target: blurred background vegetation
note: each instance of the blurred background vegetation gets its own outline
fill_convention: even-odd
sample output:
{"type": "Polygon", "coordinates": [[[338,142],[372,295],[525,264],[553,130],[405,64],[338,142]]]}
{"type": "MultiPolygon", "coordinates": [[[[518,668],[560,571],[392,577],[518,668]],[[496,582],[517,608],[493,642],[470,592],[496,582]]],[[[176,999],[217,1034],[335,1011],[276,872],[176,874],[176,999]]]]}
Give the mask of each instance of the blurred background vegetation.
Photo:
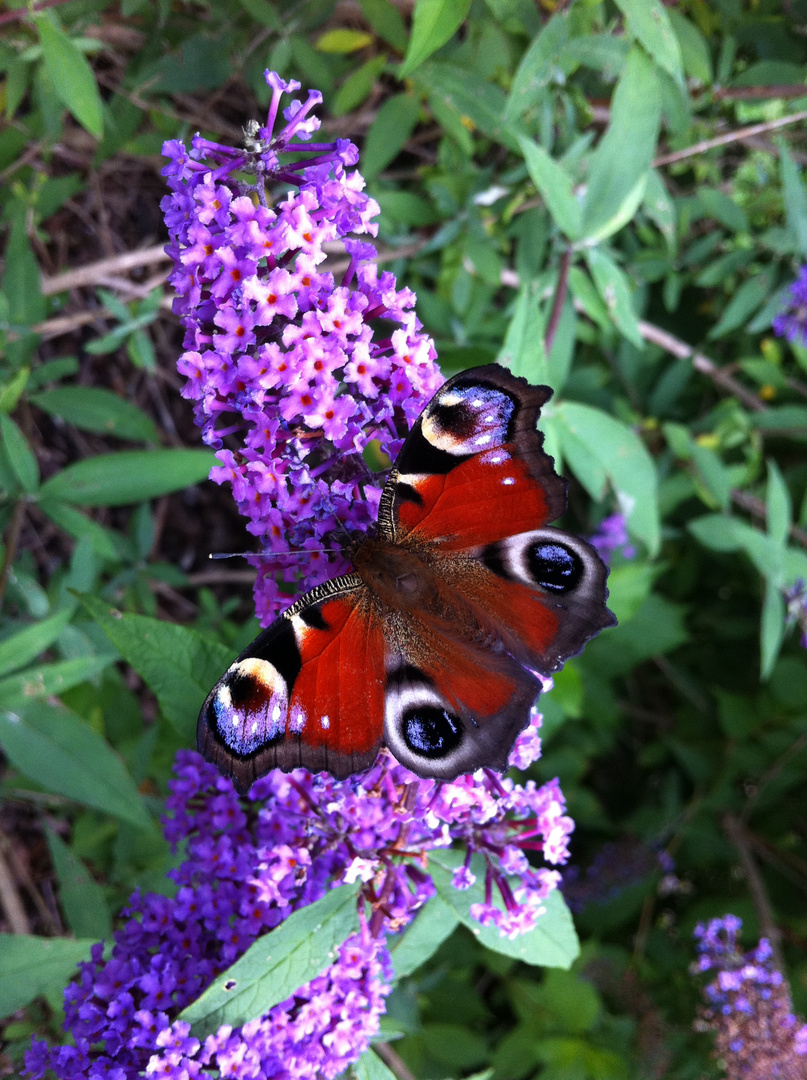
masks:
{"type": "Polygon", "coordinates": [[[242,551],[249,543],[226,490],[204,481],[213,457],[202,448],[174,366],[182,338],[164,285],[161,142],[201,133],[239,146],[242,125],[266,111],[265,67],[323,91],[323,132],[357,142],[369,191],[380,203],[379,260],[413,289],[445,374],[497,359],[557,392],[542,421],[550,451],[571,483],[567,526],[589,536],[611,515],[623,514],[629,537],[610,554],[612,605],[621,622],[566,665],[544,702],[545,742],[535,779],[559,777],[577,827],[565,890],[583,947],[572,971],[537,971],[487,951],[459,929],[421,970],[398,983],[388,1007],[399,1057],[419,1080],[483,1073],[497,1079],[719,1076],[707,1036],[692,1031],[700,990],[689,972],[695,922],[731,911],[743,917],[748,944],[767,933],[781,954],[798,1012],[807,1010],[807,667],[785,591],[807,576],[807,348],[775,337],[770,327],[807,252],[807,1],[797,0],[450,0],[273,3],[268,0],[54,0],[0,13],[2,270],[0,668],[0,931],[0,974],[0,1016],[6,1016],[0,1075],[12,1075],[33,1032],[61,1039],[61,991],[94,940],[106,936],[133,888],[169,891],[171,857],[158,824],[175,750],[191,744],[196,701],[165,704],[178,657],[171,623],[194,627],[230,655],[253,635],[248,569],[207,561],[209,551],[242,551]],[[121,664],[108,605],[162,622],[155,651],[139,665],[121,664]]]}

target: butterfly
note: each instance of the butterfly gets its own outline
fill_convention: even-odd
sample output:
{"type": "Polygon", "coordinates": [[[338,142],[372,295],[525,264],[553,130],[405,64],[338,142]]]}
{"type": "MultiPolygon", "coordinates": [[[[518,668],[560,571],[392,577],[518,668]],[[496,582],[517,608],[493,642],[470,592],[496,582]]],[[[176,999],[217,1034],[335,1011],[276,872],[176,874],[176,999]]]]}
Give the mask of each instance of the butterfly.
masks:
{"type": "Polygon", "coordinates": [[[345,548],[354,570],[318,585],[292,604],[241,653],[206,698],[197,723],[197,749],[243,792],[270,770],[302,767],[343,778],[371,766],[383,744],[399,762],[419,776],[449,780],[484,767],[504,771],[515,739],[525,727],[542,685],[537,673],[549,675],[615,619],[607,607],[606,568],[594,549],[579,537],[547,525],[565,512],[567,483],[556,474],[535,423],[552,390],[531,384],[493,363],[454,376],[435,394],[409,433],[382,490],[375,536],[363,536],[345,548]]]}

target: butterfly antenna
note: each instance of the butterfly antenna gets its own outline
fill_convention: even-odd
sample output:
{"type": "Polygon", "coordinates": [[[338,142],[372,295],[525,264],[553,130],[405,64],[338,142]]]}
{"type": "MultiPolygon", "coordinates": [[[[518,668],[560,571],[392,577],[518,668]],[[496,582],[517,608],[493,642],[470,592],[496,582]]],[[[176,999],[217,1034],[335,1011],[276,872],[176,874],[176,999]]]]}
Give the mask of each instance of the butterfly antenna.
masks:
{"type": "Polygon", "coordinates": [[[310,548],[306,549],[294,550],[275,552],[277,551],[259,552],[235,553],[210,553],[209,558],[215,560],[219,560],[236,557],[256,557],[271,561],[284,556],[299,557],[303,557],[313,553],[330,553],[341,554],[341,548],[310,548]]]}

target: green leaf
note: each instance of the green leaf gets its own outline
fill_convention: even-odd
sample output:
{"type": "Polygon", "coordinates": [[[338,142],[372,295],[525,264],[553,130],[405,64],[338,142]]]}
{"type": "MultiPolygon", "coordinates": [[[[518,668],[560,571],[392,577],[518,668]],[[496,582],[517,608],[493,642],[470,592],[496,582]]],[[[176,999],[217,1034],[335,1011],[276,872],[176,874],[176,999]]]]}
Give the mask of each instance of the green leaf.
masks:
{"type": "Polygon", "coordinates": [[[371,1047],[362,1056],[351,1068],[348,1075],[356,1080],[398,1080],[396,1073],[392,1072],[371,1047]]]}
{"type": "Polygon", "coordinates": [[[104,890],[92,877],[82,862],[51,828],[45,827],[51,857],[58,880],[61,905],[68,925],[77,938],[96,939],[111,938],[112,928],[110,912],[104,896],[104,890]]]}
{"type": "MultiPolygon", "coordinates": [[[[331,109],[333,115],[338,116],[346,114],[356,108],[367,99],[387,62],[386,53],[372,58],[362,65],[347,78],[333,99],[331,109]]],[[[362,153],[362,162],[365,160],[362,153]]]]}
{"type": "Polygon", "coordinates": [[[691,447],[692,459],[698,470],[699,478],[718,507],[723,510],[728,510],[730,505],[732,484],[731,475],[718,455],[708,447],[702,446],[693,440],[691,447]]]}
{"type": "Polygon", "coordinates": [[[96,655],[75,658],[29,668],[20,673],[8,676],[0,680],[0,708],[20,708],[30,699],[60,694],[94,677],[112,662],[113,657],[96,655]]]}
{"type": "Polygon", "coordinates": [[[579,202],[573,193],[571,179],[560,164],[555,161],[540,145],[522,135],[518,140],[523,154],[529,175],[543,199],[554,221],[570,240],[580,239],[582,227],[582,210],[579,202]]]}
{"type": "Polygon", "coordinates": [[[713,77],[711,55],[706,40],[698,27],[675,8],[666,8],[666,13],[679,44],[684,72],[690,77],[706,85],[711,84],[713,77]]]}
{"type": "Polygon", "coordinates": [[[807,254],[807,193],[796,165],[784,139],[779,139],[778,143],[780,153],[781,169],[787,228],[792,233],[796,246],[796,251],[803,255],[807,254]]]}
{"type": "Polygon", "coordinates": [[[11,413],[16,407],[29,381],[31,370],[28,366],[23,366],[19,371],[3,384],[0,390],[0,413],[11,413]]]}
{"type": "MultiPolygon", "coordinates": [[[[45,318],[47,307],[41,288],[41,279],[39,266],[27,236],[24,215],[16,213],[12,215],[11,229],[6,248],[5,267],[2,282],[2,292],[8,303],[8,322],[22,331],[45,318]]],[[[17,354],[26,359],[35,346],[36,338],[32,335],[27,335],[22,342],[16,342],[14,361],[17,361],[17,354]]],[[[10,360],[13,342],[9,344],[10,360]]]]}
{"type": "MultiPolygon", "coordinates": [[[[610,480],[631,533],[645,543],[651,554],[657,553],[660,541],[660,528],[656,474],[652,459],[640,437],[626,425],[601,411],[586,405],[565,401],[555,408],[555,417],[560,427],[560,437],[564,455],[569,457],[566,445],[568,435],[573,436],[584,444],[591,456],[595,458],[610,480]]],[[[601,490],[596,487],[588,491],[595,500],[601,497],[601,490]]],[[[581,482],[588,487],[586,475],[580,475],[581,482]]]]}
{"type": "Polygon", "coordinates": [[[98,140],[103,136],[103,107],[92,69],[83,54],[52,17],[34,15],[34,21],[38,30],[44,62],[58,97],[83,127],[98,140]]]}
{"type": "Polygon", "coordinates": [[[45,789],[117,817],[141,829],[154,831],[154,824],[146,810],[132,778],[117,755],[103,738],[78,716],[65,708],[32,701],[17,713],[4,708],[0,715],[0,743],[16,770],[45,789]]]}
{"type": "Polygon", "coordinates": [[[608,475],[596,449],[592,450],[587,442],[568,426],[564,419],[555,412],[542,419],[542,428],[546,435],[547,441],[558,447],[557,452],[553,451],[556,468],[560,471],[562,461],[566,461],[574,474],[595,502],[604,499],[608,479],[608,475]]]}
{"type": "Polygon", "coordinates": [[[761,664],[760,677],[763,681],[769,678],[772,673],[780,651],[785,631],[785,604],[780,589],[768,579],[766,583],[762,612],[760,635],[761,651],[761,664]]]}
{"type": "Polygon", "coordinates": [[[762,272],[746,280],[735,293],[716,325],[711,328],[707,336],[713,340],[722,337],[746,323],[751,315],[755,312],[766,299],[770,290],[770,273],[762,272]]]}
{"type": "Polygon", "coordinates": [[[58,992],[76,971],[78,963],[90,959],[90,951],[95,940],[73,940],[66,938],[45,938],[28,935],[0,934],[0,1015],[8,1016],[27,1005],[38,996],[58,992]]]}
{"type": "Polygon", "coordinates": [[[389,0],[359,0],[363,12],[377,36],[389,44],[399,53],[403,53],[406,48],[408,37],[406,26],[400,12],[389,0]]]}
{"type": "Polygon", "coordinates": [[[25,666],[51,645],[70,621],[72,614],[71,609],[65,609],[41,621],[19,630],[0,641],[0,676],[4,676],[25,666]]]}
{"type": "Polygon", "coordinates": [[[90,506],[120,506],[139,502],[186,488],[200,482],[207,477],[216,460],[211,451],[192,449],[166,449],[142,451],[124,451],[96,456],[69,466],[45,482],[41,489],[41,497],[90,506]]]}
{"type": "Polygon", "coordinates": [[[349,54],[372,44],[372,36],[366,32],[345,28],[334,28],[323,33],[317,40],[314,46],[319,52],[337,54],[349,54]]]}
{"type": "Polygon", "coordinates": [[[521,129],[515,122],[508,126],[502,120],[506,99],[504,93],[499,87],[490,83],[471,79],[467,70],[456,65],[444,62],[433,61],[416,76],[415,81],[418,91],[426,95],[435,110],[448,110],[457,115],[464,127],[473,126],[485,135],[517,153],[519,149],[517,137],[521,129]]]}
{"type": "Polygon", "coordinates": [[[773,543],[784,546],[788,538],[792,517],[790,494],[780,471],[773,460],[768,460],[768,479],[766,503],[767,533],[773,543]]]}
{"type": "Polygon", "coordinates": [[[754,428],[763,431],[790,431],[792,435],[804,434],[807,430],[807,406],[786,405],[779,407],[773,407],[764,412],[753,413],[749,418],[754,428]]]}
{"type": "Polygon", "coordinates": [[[606,307],[589,275],[581,267],[571,266],[569,273],[569,287],[575,301],[579,303],[584,313],[596,324],[607,333],[611,333],[613,329],[613,324],[606,307]]]}
{"type": "Polygon", "coordinates": [[[32,369],[28,384],[28,389],[33,392],[48,382],[57,381],[63,378],[78,374],[79,366],[76,357],[62,357],[54,360],[47,361],[32,369]]]}
{"type": "Polygon", "coordinates": [[[559,76],[563,79],[563,72],[559,65],[559,58],[568,39],[569,18],[564,11],[552,16],[524,54],[513,78],[504,116],[506,122],[518,120],[542,98],[551,82],[559,76]]]}
{"type": "Polygon", "coordinates": [[[628,278],[615,262],[599,247],[586,250],[586,258],[599,293],[603,300],[610,316],[622,334],[626,338],[639,350],[644,349],[644,341],[639,329],[638,319],[634,310],[631,297],[632,289],[628,278]]]}
{"type": "Polygon", "coordinates": [[[609,127],[598,145],[591,162],[583,212],[583,234],[588,238],[602,239],[623,226],[633,216],[644,195],[644,183],[654,154],[660,125],[661,103],[658,81],[652,64],[639,49],[633,48],[628,56],[623,74],[612,97],[609,127]]]}
{"type": "MultiPolygon", "coordinates": [[[[470,915],[471,905],[485,901],[485,885],[486,865],[483,857],[477,852],[472,858],[470,869],[476,876],[476,883],[468,890],[457,890],[451,884],[453,871],[464,863],[466,853],[457,849],[440,850],[428,852],[429,870],[440,898],[483,945],[493,951],[535,966],[568,968],[579,953],[579,944],[572,920],[562,896],[558,890],[554,890],[545,901],[546,912],[539,919],[534,929],[513,939],[502,937],[496,927],[484,927],[470,915]]],[[[493,902],[503,910],[503,901],[494,888],[493,902]]]]}
{"type": "Polygon", "coordinates": [[[267,0],[239,0],[240,4],[259,25],[267,27],[279,33],[282,31],[283,27],[282,23],[272,3],[267,0]]]}
{"type": "Polygon", "coordinates": [[[782,545],[774,542],[765,533],[741,520],[722,514],[709,514],[691,521],[687,524],[687,528],[704,546],[716,551],[725,552],[744,550],[760,574],[768,578],[771,574],[772,568],[781,566],[783,561],[782,545]]]}
{"type": "Polygon", "coordinates": [[[522,286],[517,297],[510,322],[508,326],[501,349],[497,357],[497,362],[508,368],[514,374],[528,379],[534,383],[546,382],[547,361],[543,343],[545,331],[543,314],[540,307],[540,296],[530,286],[522,286]]]}
{"type": "Polygon", "coordinates": [[[568,59],[602,73],[603,77],[609,82],[615,80],[623,70],[626,58],[630,48],[629,42],[624,37],[616,37],[610,34],[586,34],[585,36],[575,37],[568,42],[563,51],[564,55],[562,59],[568,59]]]}
{"type": "Polygon", "coordinates": [[[32,395],[30,401],[51,415],[57,416],[81,429],[135,441],[139,440],[157,442],[159,438],[157,429],[150,417],[136,406],[112,392],[101,388],[78,386],[60,386],[32,395]]]}
{"type": "Polygon", "coordinates": [[[413,922],[402,932],[388,940],[396,979],[400,979],[412,974],[435,953],[443,941],[447,939],[459,923],[459,916],[437,895],[432,897],[416,916],[413,922]]]}
{"type": "Polygon", "coordinates": [[[126,661],[143,679],[157,697],[162,711],[185,741],[191,741],[198,713],[212,685],[222,675],[234,658],[231,650],[191,629],[145,616],[120,612],[96,597],[84,595],[81,602],[126,661]]]}
{"type": "Polygon", "coordinates": [[[28,494],[33,494],[39,486],[39,470],[36,458],[31,450],[25,437],[11,417],[4,413],[0,413],[0,436],[7,460],[22,489],[28,494]]]}
{"type": "Polygon", "coordinates": [[[674,252],[676,245],[676,209],[675,204],[668,192],[661,174],[656,169],[650,169],[647,175],[647,181],[642,205],[645,212],[658,227],[670,247],[674,252]]]}
{"type": "Polygon", "coordinates": [[[425,60],[450,39],[466,17],[470,8],[470,0],[416,0],[412,23],[412,28],[407,51],[398,73],[398,79],[402,80],[423,64],[425,60]]]}
{"type": "Polygon", "coordinates": [[[126,542],[119,534],[105,528],[71,505],[52,499],[39,501],[39,509],[59,527],[77,540],[88,537],[96,554],[100,557],[112,561],[121,561],[126,555],[126,542]]]}
{"type": "Polygon", "coordinates": [[[370,179],[374,177],[394,159],[405,145],[417,124],[420,110],[419,102],[407,93],[390,96],[382,105],[366,136],[362,153],[362,171],[365,178],[370,179]]]}
{"type": "Polygon", "coordinates": [[[625,16],[630,30],[644,46],[658,65],[668,72],[679,83],[683,83],[684,73],[680,46],[666,10],[660,0],[616,0],[617,5],[625,16]]]}
{"type": "Polygon", "coordinates": [[[698,191],[697,199],[706,215],[714,218],[729,229],[735,232],[746,232],[750,227],[746,212],[729,195],[715,188],[701,187],[698,191]]]}
{"type": "Polygon", "coordinates": [[[341,885],[316,902],[291,913],[283,923],[256,941],[241,958],[214,981],[201,996],[180,1014],[180,1019],[192,1024],[195,1035],[200,1038],[216,1031],[223,1023],[237,1026],[262,1015],[325,970],[334,960],[341,944],[359,928],[357,901],[359,890],[358,885],[341,885]]]}

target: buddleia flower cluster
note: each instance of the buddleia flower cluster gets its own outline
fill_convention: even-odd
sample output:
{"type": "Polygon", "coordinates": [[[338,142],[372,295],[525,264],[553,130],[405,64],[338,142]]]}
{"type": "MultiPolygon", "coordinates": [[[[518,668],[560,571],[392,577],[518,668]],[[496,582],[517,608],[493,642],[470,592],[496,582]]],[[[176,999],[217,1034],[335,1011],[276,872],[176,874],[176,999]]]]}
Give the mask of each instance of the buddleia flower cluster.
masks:
{"type": "Polygon", "coordinates": [[[324,559],[319,550],[337,546],[346,532],[365,532],[375,519],[383,478],[372,475],[362,455],[371,443],[394,459],[408,429],[442,383],[433,344],[414,313],[415,296],[410,289],[398,289],[393,273],[378,271],[373,245],[355,236],[377,234],[378,204],[364,193],[356,146],[346,140],[312,142],[320,123],[310,110],[323,99],[318,91],[309,91],[305,102],[294,101],[284,112],[286,122],[275,131],[282,94],[298,90],[301,84],[265,72],[272,94],[266,125],[249,127],[245,149],[235,149],[195,135],[189,151],[181,141],[168,141],[163,148],[170,164],[163,169],[171,194],[161,202],[171,241],[166,249],[173,261],[174,308],[185,328],[184,351],[177,363],[205,443],[216,449],[220,463],[210,478],[231,484],[235,500],[261,553],[255,592],[257,613],[266,623],[286,602],[277,582],[297,580],[300,560],[284,558],[288,552],[306,552],[306,586],[311,587],[348,569],[342,558],[324,559]],[[328,250],[348,260],[338,280],[328,266],[328,250]]]}
{"type": "MultiPolygon", "coordinates": [[[[430,904],[440,859],[445,888],[465,893],[468,917],[508,938],[534,930],[559,879],[573,826],[557,781],[520,783],[485,770],[449,783],[417,778],[384,750],[369,771],[341,782],[321,773],[271,771],[240,798],[229,782],[192,750],[179,753],[167,803],[166,837],[184,856],[173,872],[176,895],[134,893],[107,952],[100,943],[65,992],[65,1027],[72,1045],[54,1047],[36,1039],[26,1057],[26,1077],[40,1080],[50,1068],[62,1080],[223,1077],[241,1080],[330,1080],[363,1055],[376,1033],[395,974],[388,945],[430,904]],[[319,975],[246,1021],[205,1032],[192,1028],[181,1012],[255,943],[340,887],[353,888],[357,925],[319,975]]],[[[246,149],[233,149],[196,137],[189,152],[180,142],[167,142],[169,196],[164,203],[186,349],[179,362],[204,440],[218,451],[217,479],[227,481],[266,557],[256,594],[259,613],[268,618],[279,604],[278,572],[269,555],[319,546],[339,527],[361,532],[374,520],[381,485],[364,466],[363,452],[374,438],[390,456],[441,381],[432,345],[413,313],[414,295],[372,264],[373,248],[348,234],[374,233],[377,207],[365,194],[351,143],[313,143],[315,92],[285,110],[286,125],[274,133],[281,95],[298,87],[267,72],[272,98],[266,125],[249,128],[246,149]],[[350,262],[339,283],[323,265],[326,245],[339,242],[350,262]]],[[[540,716],[535,712],[510,753],[510,766],[526,769],[540,756],[540,716]]],[[[307,588],[339,569],[313,556],[304,562],[307,588]]]]}
{"type": "Polygon", "coordinates": [[[772,324],[774,332],[779,336],[785,337],[788,341],[802,345],[807,345],[807,265],[800,268],[796,279],[790,285],[781,311],[774,318],[772,324]]]}
{"type": "Polygon", "coordinates": [[[715,1033],[715,1056],[722,1064],[730,1080],[807,1080],[807,1026],[793,1013],[788,986],[783,974],[774,966],[772,950],[768,939],[761,939],[756,949],[746,953],[741,952],[737,939],[743,922],[733,914],[696,927],[698,958],[694,966],[698,973],[713,972],[714,976],[704,989],[705,1004],[699,1013],[699,1026],[715,1033]]]}
{"type": "MultiPolygon", "coordinates": [[[[26,1077],[39,1080],[50,1067],[61,1080],[132,1080],[143,1075],[175,1080],[215,1075],[247,1080],[334,1078],[366,1051],[379,1026],[394,974],[388,946],[390,936],[402,932],[435,894],[432,860],[453,844],[462,850],[449,883],[459,890],[471,889],[482,874],[471,916],[512,938],[534,928],[561,876],[555,868],[531,866],[525,853],[538,851],[551,867],[565,862],[572,824],[556,781],[540,786],[484,773],[447,783],[419,779],[383,753],[372,770],[348,782],[299,770],[287,775],[276,770],[257,782],[246,799],[193,751],[180,752],[167,804],[166,835],[175,848],[184,844],[184,861],[172,872],[177,895],[133,894],[107,959],[100,943],[65,993],[65,1026],[75,1045],[55,1047],[36,1040],[26,1056],[26,1077]],[[225,1024],[204,1038],[197,1038],[179,1014],[260,937],[277,929],[289,915],[323,898],[333,887],[356,885],[359,929],[340,946],[332,965],[285,1000],[239,1026],[225,1024]]],[[[536,715],[515,745],[511,761],[525,767],[541,753],[536,715]]]]}

